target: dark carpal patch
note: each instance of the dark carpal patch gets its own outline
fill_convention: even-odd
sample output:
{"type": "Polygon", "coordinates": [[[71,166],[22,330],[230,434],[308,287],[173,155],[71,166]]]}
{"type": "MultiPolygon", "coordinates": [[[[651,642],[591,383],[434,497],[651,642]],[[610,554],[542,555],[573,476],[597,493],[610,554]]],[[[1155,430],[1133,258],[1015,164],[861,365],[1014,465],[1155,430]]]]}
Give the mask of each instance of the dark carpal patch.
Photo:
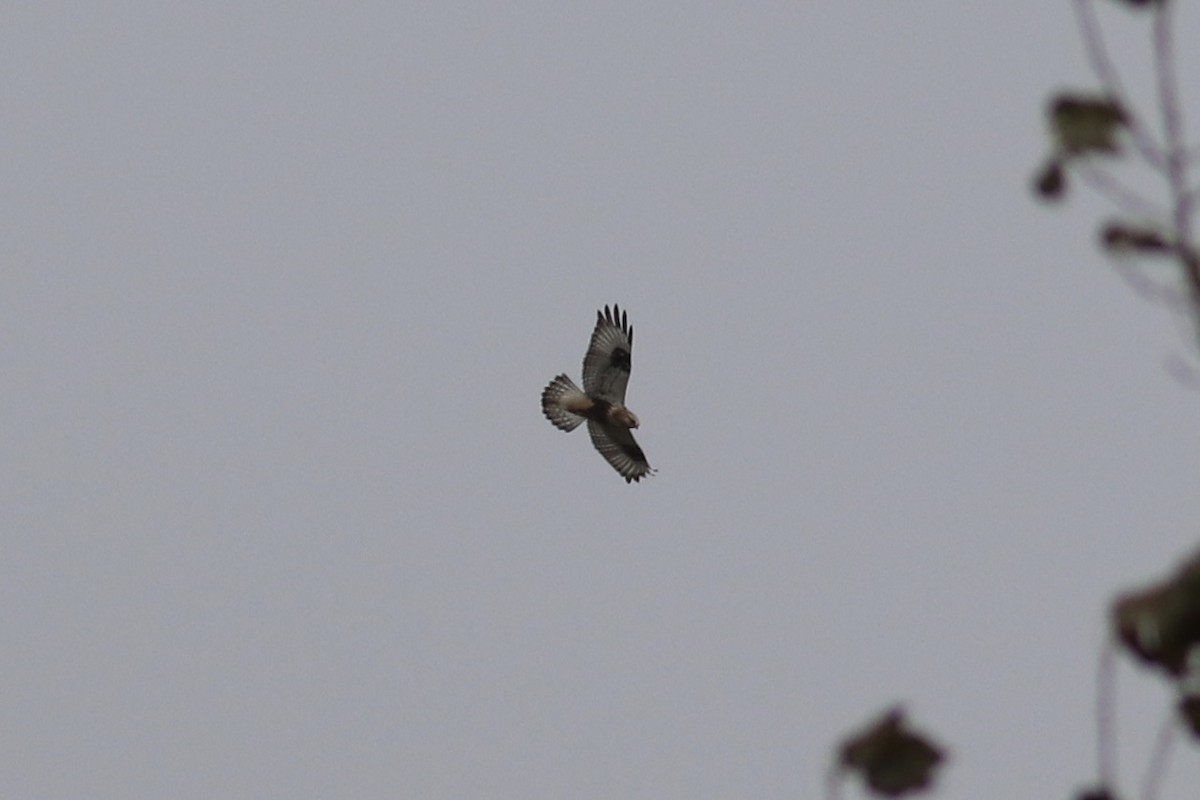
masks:
{"type": "Polygon", "coordinates": [[[629,350],[619,347],[614,349],[610,357],[610,362],[612,366],[625,372],[631,372],[631,355],[629,350]]]}
{"type": "Polygon", "coordinates": [[[634,442],[631,441],[627,443],[619,443],[619,446],[623,453],[638,463],[645,463],[645,457],[642,449],[634,442]]]}
{"type": "Polygon", "coordinates": [[[605,423],[608,421],[608,416],[612,407],[612,403],[606,400],[598,398],[590,398],[592,401],[591,407],[580,413],[587,418],[598,422],[605,423]]]}

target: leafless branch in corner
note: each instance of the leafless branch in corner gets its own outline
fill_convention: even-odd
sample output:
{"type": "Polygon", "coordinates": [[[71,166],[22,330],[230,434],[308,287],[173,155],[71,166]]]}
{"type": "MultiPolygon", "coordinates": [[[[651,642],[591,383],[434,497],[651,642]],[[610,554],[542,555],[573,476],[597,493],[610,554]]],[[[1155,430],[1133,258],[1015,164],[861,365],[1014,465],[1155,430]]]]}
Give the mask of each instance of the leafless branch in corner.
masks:
{"type": "Polygon", "coordinates": [[[1106,94],[1119,102],[1129,116],[1129,127],[1136,148],[1143,159],[1158,170],[1164,169],[1166,163],[1164,155],[1131,103],[1107,50],[1091,0],[1074,0],[1073,4],[1077,22],[1089,62],[1106,94]]]}
{"type": "MultiPolygon", "coordinates": [[[[1154,2],[1150,11],[1158,112],[1161,128],[1161,143],[1132,104],[1106,46],[1093,0],[1072,0],[1076,20],[1089,62],[1105,93],[1125,112],[1126,126],[1138,155],[1153,169],[1164,177],[1167,183],[1168,209],[1158,209],[1102,169],[1078,170],[1079,177],[1124,212],[1160,220],[1168,226],[1174,254],[1186,284],[1193,324],[1200,339],[1200,250],[1193,241],[1192,229],[1194,209],[1200,201],[1200,186],[1190,185],[1189,168],[1200,152],[1200,148],[1189,146],[1186,139],[1177,78],[1174,35],[1174,1],[1154,2]]],[[[1162,300],[1162,292],[1150,292],[1158,299],[1162,300]]],[[[1142,290],[1149,288],[1140,281],[1137,286],[1142,290]]]]}
{"type": "Polygon", "coordinates": [[[1178,724],[1174,711],[1170,709],[1160,727],[1142,784],[1141,800],[1156,800],[1162,779],[1165,774],[1170,751],[1175,738],[1175,730],[1178,724]]]}

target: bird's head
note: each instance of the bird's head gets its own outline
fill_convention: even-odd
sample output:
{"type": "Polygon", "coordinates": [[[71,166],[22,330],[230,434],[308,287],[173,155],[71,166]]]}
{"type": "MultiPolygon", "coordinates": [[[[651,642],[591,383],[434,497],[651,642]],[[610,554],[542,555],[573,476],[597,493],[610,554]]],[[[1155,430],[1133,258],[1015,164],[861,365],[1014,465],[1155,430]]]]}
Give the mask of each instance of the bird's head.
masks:
{"type": "Polygon", "coordinates": [[[613,409],[612,416],[614,421],[623,426],[632,429],[638,428],[640,423],[637,416],[627,408],[621,406],[613,409]]]}

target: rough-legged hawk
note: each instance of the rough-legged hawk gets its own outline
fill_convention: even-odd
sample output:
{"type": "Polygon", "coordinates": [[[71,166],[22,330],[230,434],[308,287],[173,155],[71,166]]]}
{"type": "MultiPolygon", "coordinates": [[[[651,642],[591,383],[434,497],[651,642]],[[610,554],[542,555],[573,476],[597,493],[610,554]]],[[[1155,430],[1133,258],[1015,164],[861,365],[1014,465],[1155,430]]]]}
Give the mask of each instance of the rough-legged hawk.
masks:
{"type": "Polygon", "coordinates": [[[586,420],[593,445],[608,462],[630,483],[654,473],[630,431],[640,425],[637,416],[624,405],[626,387],[630,375],[633,331],[628,324],[626,315],[615,304],[597,313],[597,321],[583,364],[583,390],[579,389],[566,374],[559,374],[542,392],[542,406],[545,416],[559,429],[570,432],[586,420]]]}

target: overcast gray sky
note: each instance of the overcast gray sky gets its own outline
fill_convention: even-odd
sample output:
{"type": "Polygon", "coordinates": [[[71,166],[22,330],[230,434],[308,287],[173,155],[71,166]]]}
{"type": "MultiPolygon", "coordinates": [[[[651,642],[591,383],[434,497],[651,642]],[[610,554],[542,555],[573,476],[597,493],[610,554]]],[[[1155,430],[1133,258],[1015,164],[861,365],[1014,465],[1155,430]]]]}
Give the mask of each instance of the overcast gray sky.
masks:
{"type": "MultiPolygon", "coordinates": [[[[1054,210],[1030,199],[1027,182],[1047,149],[1040,113],[1051,90],[1091,84],[1067,2],[297,4],[9,3],[1,32],[0,367],[3,372],[0,597],[1,796],[15,798],[812,798],[838,738],[896,700],[954,753],[940,780],[943,797],[1062,797],[1094,777],[1094,666],[1112,593],[1157,577],[1197,542],[1200,394],[1170,377],[1169,363],[1193,357],[1182,325],[1135,296],[1096,251],[1092,232],[1104,206],[1079,194],[1054,210]],[[597,307],[623,305],[638,333],[629,398],[656,478],[627,486],[578,432],[564,436],[540,415],[538,393],[556,372],[578,373],[597,307]]],[[[1120,671],[1122,776],[1132,790],[1170,696],[1155,678],[1126,665],[1120,671]]],[[[1163,796],[1186,797],[1200,781],[1200,757],[1177,748],[1163,796]]],[[[1110,13],[1119,59],[1144,65],[1143,27],[1110,13]]],[[[1188,9],[1179,41],[1200,42],[1195,9],[1188,9]]]]}

